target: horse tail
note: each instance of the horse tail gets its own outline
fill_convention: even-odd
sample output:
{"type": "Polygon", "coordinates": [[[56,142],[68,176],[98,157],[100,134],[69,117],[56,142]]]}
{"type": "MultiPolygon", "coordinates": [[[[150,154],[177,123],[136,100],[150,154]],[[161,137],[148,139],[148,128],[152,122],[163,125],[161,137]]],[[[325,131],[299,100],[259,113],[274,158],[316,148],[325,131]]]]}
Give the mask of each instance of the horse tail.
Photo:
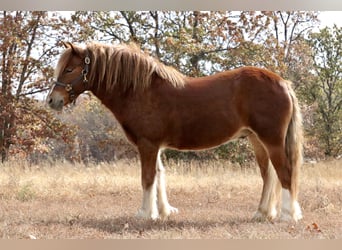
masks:
{"type": "Polygon", "coordinates": [[[290,122],[288,126],[285,143],[286,154],[292,169],[291,184],[291,193],[296,196],[298,192],[298,176],[300,165],[302,164],[303,152],[303,135],[302,118],[298,101],[297,97],[295,95],[294,91],[291,86],[291,82],[288,82],[287,87],[288,85],[289,94],[291,98],[292,102],[292,113],[290,122]]]}

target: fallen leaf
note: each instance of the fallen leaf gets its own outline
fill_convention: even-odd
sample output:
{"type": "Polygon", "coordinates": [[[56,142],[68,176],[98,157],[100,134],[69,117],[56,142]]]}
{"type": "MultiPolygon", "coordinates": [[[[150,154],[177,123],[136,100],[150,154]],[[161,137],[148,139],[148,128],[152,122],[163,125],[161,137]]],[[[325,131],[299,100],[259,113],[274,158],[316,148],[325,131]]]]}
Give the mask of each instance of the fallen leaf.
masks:
{"type": "Polygon", "coordinates": [[[319,227],[317,223],[313,222],[315,223],[310,224],[312,225],[307,225],[306,230],[310,231],[311,232],[317,232],[321,233],[322,232],[319,227]]]}
{"type": "Polygon", "coordinates": [[[318,223],[312,223],[313,229],[318,230],[319,228],[317,224],[318,223]]]}

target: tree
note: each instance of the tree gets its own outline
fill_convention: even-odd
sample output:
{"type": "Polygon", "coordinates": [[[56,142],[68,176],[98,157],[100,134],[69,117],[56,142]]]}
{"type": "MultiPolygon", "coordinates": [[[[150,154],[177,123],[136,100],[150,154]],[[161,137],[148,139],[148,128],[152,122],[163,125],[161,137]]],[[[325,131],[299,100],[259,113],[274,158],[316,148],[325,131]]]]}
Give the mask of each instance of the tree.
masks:
{"type": "Polygon", "coordinates": [[[335,25],[332,29],[327,27],[320,30],[320,32],[311,34],[307,41],[312,49],[312,56],[314,64],[313,70],[314,68],[315,77],[305,89],[309,101],[316,104],[317,108],[314,123],[315,133],[323,145],[325,156],[338,156],[342,151],[342,59],[342,28],[335,25]]]}
{"type": "Polygon", "coordinates": [[[295,88],[306,83],[308,79],[311,75],[310,70],[312,66],[310,58],[309,49],[305,40],[318,22],[317,12],[297,11],[289,11],[285,12],[279,11],[264,11],[260,12],[248,12],[243,19],[245,23],[244,37],[244,42],[233,51],[235,57],[240,65],[252,65],[266,68],[279,74],[284,78],[291,80],[294,84],[295,88]],[[255,25],[258,29],[255,28],[256,32],[252,33],[249,30],[251,25],[255,25]]]}
{"type": "Polygon", "coordinates": [[[58,18],[55,13],[36,11],[31,12],[25,11],[18,11],[12,12],[0,11],[0,60],[1,64],[0,81],[1,90],[0,95],[0,152],[2,161],[8,160],[8,156],[11,151],[20,150],[28,151],[34,149],[34,146],[39,144],[39,138],[46,136],[58,136],[66,138],[69,131],[61,124],[44,108],[31,98],[31,96],[45,90],[47,82],[50,82],[53,74],[53,68],[52,66],[56,56],[59,52],[56,48],[56,44],[66,31],[69,33],[70,29],[62,29],[66,24],[66,20],[62,18],[58,18]],[[58,133],[52,133],[55,129],[58,133]]]}
{"type": "Polygon", "coordinates": [[[164,63],[175,67],[187,75],[198,76],[211,74],[221,69],[217,66],[216,68],[211,66],[216,64],[226,68],[229,63],[223,58],[223,52],[228,50],[232,47],[237,46],[240,42],[243,24],[238,25],[239,15],[231,12],[169,11],[142,11],[134,12],[116,11],[114,12],[76,12],[72,19],[81,26],[80,32],[85,41],[93,39],[109,42],[127,42],[132,41],[136,42],[144,49],[149,51],[157,57],[164,63]]]}

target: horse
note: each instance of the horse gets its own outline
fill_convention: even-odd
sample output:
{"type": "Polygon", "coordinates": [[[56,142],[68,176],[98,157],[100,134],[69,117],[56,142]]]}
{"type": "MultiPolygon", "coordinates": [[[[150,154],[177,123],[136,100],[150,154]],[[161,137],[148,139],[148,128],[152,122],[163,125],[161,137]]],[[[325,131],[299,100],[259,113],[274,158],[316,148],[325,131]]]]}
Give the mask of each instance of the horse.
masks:
{"type": "Polygon", "coordinates": [[[165,169],[161,160],[161,152],[166,148],[181,150],[202,150],[214,147],[241,137],[247,137],[252,145],[263,182],[262,192],[259,204],[253,219],[273,221],[277,218],[298,221],[303,217],[298,200],[298,179],[299,169],[302,162],[302,119],[299,105],[290,81],[285,80],[277,74],[262,68],[246,66],[202,77],[187,77],[174,68],[166,65],[142,50],[135,44],[103,44],[95,42],[88,43],[84,46],[63,42],[65,49],[61,55],[55,69],[55,80],[46,99],[47,105],[56,110],[62,110],[64,106],[74,102],[79,95],[85,91],[91,91],[114,115],[128,139],[138,149],[141,167],[142,204],[137,214],[138,217],[152,219],[165,219],[172,214],[178,213],[178,209],[170,205],[167,197],[165,179],[165,169]]]}

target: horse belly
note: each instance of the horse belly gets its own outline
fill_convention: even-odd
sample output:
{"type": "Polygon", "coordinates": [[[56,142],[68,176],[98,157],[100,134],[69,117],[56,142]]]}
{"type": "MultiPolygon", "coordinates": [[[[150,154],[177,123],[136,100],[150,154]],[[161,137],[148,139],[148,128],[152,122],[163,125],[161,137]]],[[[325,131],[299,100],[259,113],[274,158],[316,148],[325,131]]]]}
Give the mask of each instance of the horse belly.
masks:
{"type": "Polygon", "coordinates": [[[182,128],[180,136],[176,137],[174,141],[169,146],[177,149],[184,150],[198,150],[215,147],[235,138],[240,137],[240,130],[243,130],[239,126],[230,124],[221,120],[221,122],[213,123],[215,122],[198,122],[182,128]]]}

